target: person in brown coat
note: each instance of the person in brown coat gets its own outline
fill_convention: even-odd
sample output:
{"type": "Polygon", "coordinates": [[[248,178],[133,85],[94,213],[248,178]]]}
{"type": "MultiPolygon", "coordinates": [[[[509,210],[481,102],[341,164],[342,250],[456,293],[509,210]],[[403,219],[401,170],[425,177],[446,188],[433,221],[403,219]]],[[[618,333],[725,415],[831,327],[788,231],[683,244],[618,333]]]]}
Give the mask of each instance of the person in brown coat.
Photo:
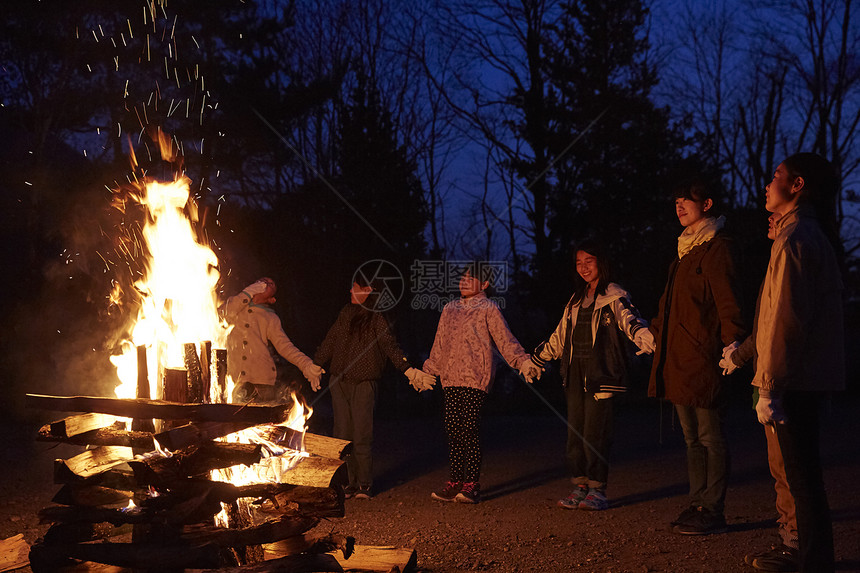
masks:
{"type": "Polygon", "coordinates": [[[650,328],[657,343],[649,383],[649,396],[668,400],[674,404],[685,437],[690,488],[689,505],[671,525],[674,532],[689,535],[701,535],[726,531],[724,504],[729,472],[729,457],[724,429],[725,388],[719,363],[724,347],[744,338],[746,334],[742,318],[740,289],[733,243],[722,231],[725,219],[713,216],[714,202],[713,192],[702,178],[692,178],[676,186],[673,191],[676,213],[684,229],[678,240],[678,256],[670,265],[667,284],[660,300],[658,314],[651,322],[650,328]]]}

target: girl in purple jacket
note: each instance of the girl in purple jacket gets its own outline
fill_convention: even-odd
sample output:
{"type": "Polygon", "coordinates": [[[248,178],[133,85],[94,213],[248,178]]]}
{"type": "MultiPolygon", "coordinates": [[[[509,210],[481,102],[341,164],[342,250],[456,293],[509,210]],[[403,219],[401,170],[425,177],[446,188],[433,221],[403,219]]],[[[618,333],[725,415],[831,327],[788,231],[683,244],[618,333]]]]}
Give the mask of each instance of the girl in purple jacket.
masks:
{"type": "Polygon", "coordinates": [[[424,372],[439,376],[443,390],[443,416],[449,447],[450,479],[440,491],[432,493],[431,497],[440,501],[478,504],[480,500],[479,475],[482,455],[479,434],[481,411],[494,374],[493,349],[494,345],[508,364],[518,370],[529,382],[541,372],[510,331],[497,305],[485,295],[492,269],[489,265],[472,264],[467,266],[459,282],[460,298],[449,303],[443,308],[430,356],[423,365],[424,372]]]}

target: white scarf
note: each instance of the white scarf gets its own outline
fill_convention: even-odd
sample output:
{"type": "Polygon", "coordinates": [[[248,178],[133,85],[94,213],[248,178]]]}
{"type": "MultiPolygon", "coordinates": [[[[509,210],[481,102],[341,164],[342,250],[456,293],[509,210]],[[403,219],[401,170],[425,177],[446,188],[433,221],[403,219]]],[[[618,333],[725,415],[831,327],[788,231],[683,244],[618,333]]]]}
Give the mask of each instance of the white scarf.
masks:
{"type": "Polygon", "coordinates": [[[715,236],[718,231],[722,229],[725,223],[725,217],[721,216],[718,218],[710,217],[706,219],[694,230],[690,227],[686,227],[678,239],[678,256],[680,260],[694,248],[711,240],[715,236]]]}

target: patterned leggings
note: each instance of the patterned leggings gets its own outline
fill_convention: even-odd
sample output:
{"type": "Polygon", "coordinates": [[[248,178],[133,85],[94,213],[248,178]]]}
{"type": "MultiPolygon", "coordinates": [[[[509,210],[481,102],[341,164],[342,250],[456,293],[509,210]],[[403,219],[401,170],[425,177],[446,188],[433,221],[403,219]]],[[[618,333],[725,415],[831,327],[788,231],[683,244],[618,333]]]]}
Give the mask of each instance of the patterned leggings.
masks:
{"type": "Polygon", "coordinates": [[[449,444],[450,480],[456,482],[478,482],[482,457],[480,441],[480,428],[481,412],[487,393],[477,389],[465,387],[444,387],[443,404],[445,428],[449,444]]]}

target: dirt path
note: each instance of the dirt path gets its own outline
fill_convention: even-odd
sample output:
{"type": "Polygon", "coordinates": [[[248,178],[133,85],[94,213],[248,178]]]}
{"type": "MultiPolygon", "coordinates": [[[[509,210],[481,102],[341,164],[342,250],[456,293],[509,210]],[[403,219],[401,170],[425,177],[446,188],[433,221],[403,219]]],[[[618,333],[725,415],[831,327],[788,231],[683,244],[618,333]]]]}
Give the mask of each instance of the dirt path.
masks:
{"type": "MultiPolygon", "coordinates": [[[[680,430],[664,423],[661,446],[656,402],[621,407],[616,419],[616,438],[608,492],[612,506],[605,512],[564,511],[554,504],[569,491],[562,464],[565,428],[555,416],[489,416],[484,423],[485,454],[482,477],[485,501],[475,506],[434,502],[428,496],[446,480],[445,447],[440,420],[434,415],[412,419],[378,420],[376,454],[377,495],[371,501],[349,500],[346,518],[326,521],[319,528],[354,535],[360,544],[415,546],[420,569],[426,573],[449,573],[461,571],[539,572],[753,572],[741,562],[745,553],[766,548],[776,540],[772,486],[766,466],[764,436],[751,411],[739,407],[731,411],[729,421],[733,469],[726,514],[731,530],[726,534],[704,537],[683,537],[667,532],[666,525],[685,504],[686,483],[685,456],[680,430]]],[[[0,459],[0,536],[5,538],[22,532],[31,543],[47,529],[37,523],[36,511],[48,503],[58,487],[51,483],[51,459],[76,453],[70,446],[51,447],[31,442],[36,428],[6,424],[0,459]]],[[[836,403],[823,433],[826,479],[833,513],[838,571],[860,571],[860,495],[856,494],[860,470],[860,399],[836,403]]]]}

